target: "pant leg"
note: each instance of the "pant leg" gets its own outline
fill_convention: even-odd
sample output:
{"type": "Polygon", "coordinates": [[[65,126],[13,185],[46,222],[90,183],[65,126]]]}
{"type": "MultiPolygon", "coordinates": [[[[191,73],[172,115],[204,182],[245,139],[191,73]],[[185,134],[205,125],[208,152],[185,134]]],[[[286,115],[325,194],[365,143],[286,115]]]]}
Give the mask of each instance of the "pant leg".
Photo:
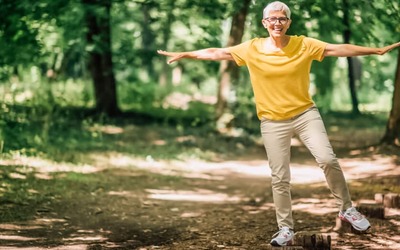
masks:
{"type": "Polygon", "coordinates": [[[323,121],[317,108],[313,107],[308,111],[295,119],[294,125],[296,133],[297,133],[304,144],[315,158],[320,167],[323,169],[327,183],[341,210],[344,210],[352,206],[351,200],[347,184],[341,168],[334,153],[327,134],[323,121]]]}
{"type": "Polygon", "coordinates": [[[275,206],[276,215],[278,226],[281,227],[286,226],[293,229],[294,225],[292,217],[292,211],[290,187],[290,169],[289,165],[290,161],[290,144],[293,133],[291,121],[278,121],[263,120],[261,123],[261,131],[264,144],[267,154],[269,165],[271,169],[272,183],[273,198],[275,206]]]}

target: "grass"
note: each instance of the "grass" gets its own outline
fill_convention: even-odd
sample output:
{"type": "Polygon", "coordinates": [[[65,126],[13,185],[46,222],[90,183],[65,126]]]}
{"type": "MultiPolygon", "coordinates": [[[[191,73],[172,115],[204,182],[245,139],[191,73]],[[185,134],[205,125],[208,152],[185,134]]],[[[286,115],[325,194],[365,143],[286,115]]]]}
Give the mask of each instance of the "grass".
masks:
{"type": "MultiPolygon", "coordinates": [[[[181,114],[175,109],[159,110],[145,114],[146,120],[137,119],[138,115],[111,118],[99,115],[87,115],[87,110],[69,109],[54,107],[52,113],[46,113],[46,110],[21,106],[13,106],[2,104],[3,116],[0,125],[3,157],[15,155],[36,156],[46,158],[57,161],[74,163],[90,163],[86,156],[94,152],[120,152],[144,158],[150,156],[165,159],[176,159],[191,157],[209,159],[221,154],[238,151],[238,148],[251,146],[255,144],[254,138],[259,138],[259,123],[256,118],[244,120],[240,118],[233,120],[231,125],[242,129],[238,136],[234,137],[216,132],[215,126],[211,119],[211,104],[207,109],[204,104],[201,108],[193,107],[181,114]]],[[[335,139],[348,138],[357,135],[359,141],[365,140],[366,144],[371,143],[380,134],[384,134],[387,114],[367,114],[356,117],[343,113],[326,113],[323,116],[329,135],[335,139]]]]}

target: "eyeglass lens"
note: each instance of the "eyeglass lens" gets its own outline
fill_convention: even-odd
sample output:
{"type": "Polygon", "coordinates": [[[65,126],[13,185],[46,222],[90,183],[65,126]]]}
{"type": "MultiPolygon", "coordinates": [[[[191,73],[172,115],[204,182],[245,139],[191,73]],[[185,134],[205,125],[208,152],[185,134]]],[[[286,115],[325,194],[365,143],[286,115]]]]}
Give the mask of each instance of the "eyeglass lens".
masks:
{"type": "Polygon", "coordinates": [[[276,18],[278,17],[270,17],[266,19],[271,23],[274,24],[278,21],[283,24],[285,24],[288,20],[288,18],[284,17],[276,18]]]}

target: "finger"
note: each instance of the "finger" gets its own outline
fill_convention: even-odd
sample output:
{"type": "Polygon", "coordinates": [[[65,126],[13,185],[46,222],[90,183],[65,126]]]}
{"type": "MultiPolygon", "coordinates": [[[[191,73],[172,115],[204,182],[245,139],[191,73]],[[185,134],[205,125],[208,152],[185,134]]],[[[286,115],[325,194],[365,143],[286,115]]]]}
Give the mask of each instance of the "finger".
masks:
{"type": "Polygon", "coordinates": [[[167,52],[162,50],[157,50],[157,52],[158,54],[167,55],[167,52]]]}
{"type": "Polygon", "coordinates": [[[167,61],[168,64],[170,64],[178,60],[176,57],[173,58],[167,61]]]}
{"type": "Polygon", "coordinates": [[[162,55],[169,56],[173,56],[174,54],[174,53],[161,50],[159,50],[156,52],[162,55]]]}

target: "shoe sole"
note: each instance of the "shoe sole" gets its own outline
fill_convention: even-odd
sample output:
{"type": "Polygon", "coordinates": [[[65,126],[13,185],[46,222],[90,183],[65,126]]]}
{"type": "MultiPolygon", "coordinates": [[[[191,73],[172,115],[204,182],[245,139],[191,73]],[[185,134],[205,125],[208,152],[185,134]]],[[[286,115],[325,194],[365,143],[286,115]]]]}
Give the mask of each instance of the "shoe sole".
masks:
{"type": "Polygon", "coordinates": [[[290,246],[292,241],[293,240],[290,240],[288,241],[284,244],[281,245],[275,241],[271,241],[270,243],[272,246],[279,247],[290,246]]]}

